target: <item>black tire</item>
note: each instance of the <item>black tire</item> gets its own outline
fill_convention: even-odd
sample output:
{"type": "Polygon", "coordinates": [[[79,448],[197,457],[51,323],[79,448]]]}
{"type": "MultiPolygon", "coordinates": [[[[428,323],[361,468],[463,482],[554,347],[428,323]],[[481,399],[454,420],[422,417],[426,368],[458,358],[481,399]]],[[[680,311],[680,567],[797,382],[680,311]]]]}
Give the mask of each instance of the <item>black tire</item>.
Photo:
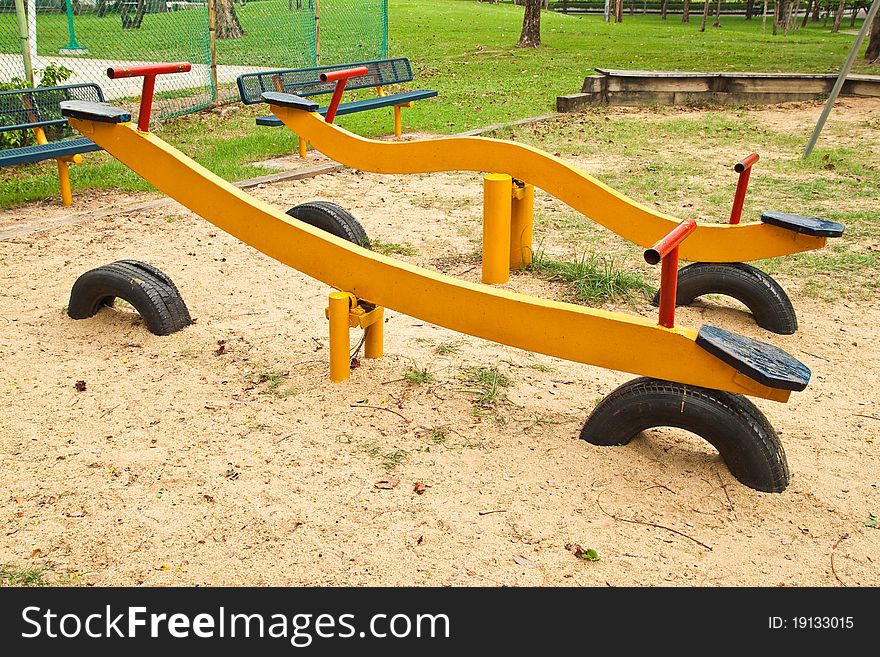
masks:
{"type": "Polygon", "coordinates": [[[294,207],[287,211],[288,215],[331,234],[366,248],[370,248],[370,243],[366,231],[357,219],[343,207],[335,203],[324,201],[312,201],[294,207]]]}
{"type": "MultiPolygon", "coordinates": [[[[170,290],[170,296],[168,293],[163,297],[169,307],[176,316],[176,321],[183,326],[187,326],[193,323],[188,309],[176,285],[166,273],[156,267],[142,261],[125,259],[119,261],[115,264],[123,264],[130,265],[147,273],[157,278],[164,283],[170,290]]],[[[112,305],[112,300],[111,303],[106,305],[112,305]]]]}
{"type": "MultiPolygon", "coordinates": [[[[797,331],[798,325],[796,314],[791,302],[784,289],[771,277],[763,271],[744,263],[695,263],[679,269],[676,305],[688,305],[704,294],[719,294],[731,297],[743,303],[751,312],[758,326],[778,334],[790,335],[797,331]]],[[[654,305],[659,305],[659,291],[653,298],[654,305]]]]}
{"type": "Polygon", "coordinates": [[[790,475],[784,450],[772,426],[758,408],[742,395],[643,377],[620,386],[601,402],[583,425],[579,438],[600,446],[626,445],[638,434],[650,428],[665,426],[679,428],[697,434],[716,448],[734,477],[746,486],[762,492],[783,492],[789,483],[790,475]]]}
{"type": "Polygon", "coordinates": [[[116,297],[126,300],[137,310],[152,333],[162,336],[176,332],[192,323],[188,310],[176,287],[165,274],[147,264],[136,261],[119,261],[90,270],[81,275],[73,285],[67,314],[73,319],[84,319],[94,316],[102,306],[112,306],[116,297]]]}

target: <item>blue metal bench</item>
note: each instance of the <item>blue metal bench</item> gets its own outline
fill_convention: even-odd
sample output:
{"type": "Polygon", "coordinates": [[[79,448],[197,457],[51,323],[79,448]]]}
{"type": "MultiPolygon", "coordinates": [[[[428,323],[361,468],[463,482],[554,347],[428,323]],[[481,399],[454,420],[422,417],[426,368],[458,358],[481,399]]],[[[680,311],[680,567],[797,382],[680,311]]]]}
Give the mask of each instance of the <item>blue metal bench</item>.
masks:
{"type": "MultiPolygon", "coordinates": [[[[408,58],[387,59],[299,69],[285,69],[243,74],[238,77],[237,82],[242,102],[249,105],[264,102],[261,95],[265,92],[280,92],[305,97],[331,93],[335,88],[335,82],[321,82],[318,76],[322,73],[364,66],[370,71],[365,75],[351,78],[346,85],[346,91],[376,87],[379,96],[367,99],[340,103],[336,115],[342,115],[386,107],[394,107],[395,135],[400,136],[402,132],[401,108],[412,106],[415,101],[438,96],[437,90],[420,90],[386,94],[385,86],[413,81],[412,69],[408,58]]],[[[273,115],[256,118],[257,125],[276,127],[283,125],[281,121],[273,115]]],[[[306,141],[300,136],[300,155],[305,156],[306,141]]],[[[328,110],[326,105],[317,110],[323,114],[328,110]]]]}
{"type": "Polygon", "coordinates": [[[45,129],[51,126],[66,125],[68,120],[61,115],[60,104],[64,101],[75,100],[100,103],[104,101],[103,92],[97,84],[90,83],[5,91],[0,92],[0,132],[32,129],[38,144],[0,150],[0,167],[33,163],[53,159],[57,160],[63,205],[73,204],[68,167],[71,162],[78,163],[82,161],[81,154],[102,149],[88,138],[77,138],[49,141],[45,129]]]}

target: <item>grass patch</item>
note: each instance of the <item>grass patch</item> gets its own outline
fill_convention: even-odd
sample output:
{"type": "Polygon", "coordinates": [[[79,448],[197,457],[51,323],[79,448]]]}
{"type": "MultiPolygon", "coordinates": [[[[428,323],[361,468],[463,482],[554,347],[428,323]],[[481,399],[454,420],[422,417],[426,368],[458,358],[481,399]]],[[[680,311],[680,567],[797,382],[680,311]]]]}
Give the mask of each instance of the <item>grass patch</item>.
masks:
{"type": "Polygon", "coordinates": [[[370,242],[372,250],[387,256],[395,255],[414,256],[419,252],[410,244],[402,244],[375,239],[370,242]]]}
{"type": "Polygon", "coordinates": [[[294,394],[293,390],[289,388],[283,389],[281,387],[287,380],[288,374],[285,372],[279,372],[265,371],[259,373],[257,378],[259,383],[267,383],[265,393],[273,395],[280,398],[285,398],[294,394]]]}
{"type": "Polygon", "coordinates": [[[440,445],[445,443],[448,438],[451,429],[445,425],[433,427],[427,432],[427,437],[430,443],[434,445],[440,445]]]}
{"type": "Polygon", "coordinates": [[[443,356],[450,355],[457,353],[460,351],[462,345],[462,341],[452,341],[450,342],[444,342],[436,346],[434,350],[436,354],[443,356]]]}
{"type": "Polygon", "coordinates": [[[491,411],[499,422],[504,421],[498,410],[498,406],[507,400],[503,390],[511,385],[510,379],[495,368],[488,368],[480,367],[471,369],[466,373],[465,380],[470,386],[469,390],[473,394],[472,401],[472,413],[476,418],[482,415],[487,411],[491,411]]]}
{"type": "Polygon", "coordinates": [[[407,367],[403,376],[404,380],[413,384],[419,384],[430,383],[434,381],[433,375],[428,371],[427,367],[420,368],[414,364],[407,367]]]}
{"type": "Polygon", "coordinates": [[[370,457],[379,459],[383,468],[389,471],[395,470],[398,467],[408,458],[409,453],[405,450],[399,448],[386,452],[378,445],[371,443],[361,444],[361,449],[367,453],[370,457]]]}
{"type": "Polygon", "coordinates": [[[22,569],[10,564],[5,564],[0,567],[0,586],[23,587],[35,587],[48,585],[44,579],[45,569],[41,568],[26,568],[22,569]]]}
{"type": "Polygon", "coordinates": [[[640,274],[621,270],[616,267],[613,259],[594,255],[583,255],[579,259],[570,261],[556,260],[548,257],[543,251],[535,254],[530,269],[545,280],[563,282],[570,288],[575,299],[580,303],[591,304],[619,301],[633,301],[637,295],[646,298],[654,293],[655,289],[645,281],[640,274]]]}

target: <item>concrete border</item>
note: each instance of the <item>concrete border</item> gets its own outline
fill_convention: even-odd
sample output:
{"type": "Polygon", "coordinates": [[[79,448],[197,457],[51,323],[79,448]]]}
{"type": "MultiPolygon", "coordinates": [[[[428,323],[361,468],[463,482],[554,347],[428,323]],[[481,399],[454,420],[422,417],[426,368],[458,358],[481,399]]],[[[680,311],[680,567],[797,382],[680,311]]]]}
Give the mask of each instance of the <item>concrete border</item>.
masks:
{"type": "MultiPolygon", "coordinates": [[[[587,77],[580,93],[557,97],[557,112],[574,112],[589,106],[602,104],[632,106],[659,105],[720,105],[769,104],[820,99],[828,95],[837,78],[837,74],[810,74],[652,71],[597,69],[598,75],[587,77]]],[[[880,97],[880,76],[866,75],[850,75],[844,84],[842,95],[865,97],[880,97]]]]}

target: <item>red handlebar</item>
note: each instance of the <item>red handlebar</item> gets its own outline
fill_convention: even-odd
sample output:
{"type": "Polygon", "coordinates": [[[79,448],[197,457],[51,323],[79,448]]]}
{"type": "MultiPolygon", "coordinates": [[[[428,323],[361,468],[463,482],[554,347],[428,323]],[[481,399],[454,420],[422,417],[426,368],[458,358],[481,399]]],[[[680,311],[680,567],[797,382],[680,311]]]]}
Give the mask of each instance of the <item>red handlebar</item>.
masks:
{"type": "Polygon", "coordinates": [[[648,264],[655,265],[668,255],[673,249],[677,248],[686,237],[696,229],[697,225],[694,219],[690,218],[684,220],[674,228],[664,237],[644,252],[645,259],[648,264]]]}
{"type": "Polygon", "coordinates": [[[175,73],[182,72],[187,72],[191,70],[191,64],[188,62],[178,62],[174,63],[161,63],[127,66],[113,67],[107,68],[107,75],[109,79],[114,79],[175,73]]]}
{"type": "Polygon", "coordinates": [[[697,228],[696,220],[688,218],[684,220],[644,253],[645,261],[653,265],[661,262],[661,279],[659,305],[659,325],[668,328],[673,328],[675,324],[675,315],[678,275],[678,256],[680,243],[697,228]]]}
{"type": "Polygon", "coordinates": [[[370,70],[366,67],[362,66],[357,68],[346,69],[324,73],[321,73],[319,77],[322,82],[335,81],[368,74],[370,70]]]}
{"type": "Polygon", "coordinates": [[[332,123],[335,117],[346,83],[349,78],[365,75],[369,73],[369,68],[362,66],[361,67],[321,73],[319,77],[322,82],[336,81],[336,86],[330,103],[325,115],[326,122],[332,123]]]}
{"type": "Polygon", "coordinates": [[[760,158],[759,154],[754,152],[736,164],[734,167],[735,172],[742,173],[748,169],[750,169],[760,158]]]}
{"type": "Polygon", "coordinates": [[[107,68],[107,76],[111,79],[138,77],[144,77],[140,107],[138,117],[138,129],[143,132],[148,132],[156,75],[191,71],[192,65],[188,62],[176,62],[174,63],[162,63],[115,67],[107,68]]]}

